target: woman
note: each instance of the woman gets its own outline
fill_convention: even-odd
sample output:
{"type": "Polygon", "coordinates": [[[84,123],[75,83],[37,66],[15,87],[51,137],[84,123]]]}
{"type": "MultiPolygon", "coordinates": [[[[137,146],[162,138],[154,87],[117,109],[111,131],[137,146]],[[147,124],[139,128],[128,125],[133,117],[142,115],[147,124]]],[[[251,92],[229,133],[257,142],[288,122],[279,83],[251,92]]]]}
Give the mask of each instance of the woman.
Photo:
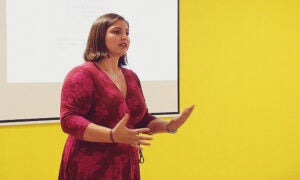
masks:
{"type": "Polygon", "coordinates": [[[59,176],[59,180],[73,180],[77,179],[100,180],[112,179],[123,180],[136,180],[140,179],[139,165],[139,157],[140,145],[150,145],[151,136],[140,135],[143,134],[151,134],[167,132],[173,133],[182,125],[192,112],[194,106],[185,109],[183,113],[169,122],[161,120],[148,113],[140,82],[136,74],[132,71],[123,67],[127,63],[126,54],[130,43],[129,36],[129,26],[126,20],[122,17],[116,14],[111,13],[99,17],[93,24],[90,31],[84,56],[86,62],[70,71],[66,77],[62,88],[61,101],[61,126],[64,132],[69,134],[64,150],[62,158],[59,176]]]}

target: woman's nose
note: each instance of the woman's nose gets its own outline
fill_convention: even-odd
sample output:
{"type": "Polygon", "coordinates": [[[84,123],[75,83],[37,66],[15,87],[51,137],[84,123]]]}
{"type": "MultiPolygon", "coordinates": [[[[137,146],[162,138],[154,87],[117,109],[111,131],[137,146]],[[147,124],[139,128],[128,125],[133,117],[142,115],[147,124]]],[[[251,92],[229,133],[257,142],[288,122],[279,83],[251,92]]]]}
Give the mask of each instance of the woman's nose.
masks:
{"type": "Polygon", "coordinates": [[[126,39],[127,38],[127,34],[125,33],[124,32],[121,36],[122,39],[126,39]]]}

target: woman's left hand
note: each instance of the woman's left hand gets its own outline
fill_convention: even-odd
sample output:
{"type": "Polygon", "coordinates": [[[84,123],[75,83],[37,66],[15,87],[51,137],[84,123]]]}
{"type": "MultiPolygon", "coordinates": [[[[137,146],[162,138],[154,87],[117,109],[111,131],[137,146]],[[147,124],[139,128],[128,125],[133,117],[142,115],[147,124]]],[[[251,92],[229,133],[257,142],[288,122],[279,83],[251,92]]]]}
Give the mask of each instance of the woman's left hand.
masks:
{"type": "Polygon", "coordinates": [[[189,107],[184,109],[184,111],[177,117],[171,120],[167,126],[167,129],[170,130],[176,130],[185,123],[186,120],[188,119],[192,112],[195,106],[196,105],[193,105],[189,107]]]}

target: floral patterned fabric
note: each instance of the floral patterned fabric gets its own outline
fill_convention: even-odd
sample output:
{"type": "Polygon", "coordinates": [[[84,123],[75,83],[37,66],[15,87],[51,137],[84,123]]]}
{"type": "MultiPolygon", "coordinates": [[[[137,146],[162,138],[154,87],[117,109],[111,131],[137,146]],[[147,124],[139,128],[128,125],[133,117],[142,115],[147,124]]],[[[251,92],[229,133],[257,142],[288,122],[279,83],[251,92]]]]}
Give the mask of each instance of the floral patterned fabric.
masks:
{"type": "Polygon", "coordinates": [[[124,97],[120,91],[104,72],[92,62],[87,62],[76,67],[67,75],[62,88],[61,99],[61,106],[60,110],[61,124],[63,131],[69,134],[65,146],[61,162],[59,177],[60,180],[136,180],[140,179],[138,153],[136,149],[126,144],[114,143],[103,143],[89,142],[82,140],[84,132],[90,122],[110,128],[113,128],[126,113],[130,114],[130,119],[127,124],[127,128],[137,128],[146,127],[149,122],[156,118],[148,112],[142,91],[139,79],[133,71],[122,67],[121,69],[125,77],[127,88],[126,97],[124,97]]]}

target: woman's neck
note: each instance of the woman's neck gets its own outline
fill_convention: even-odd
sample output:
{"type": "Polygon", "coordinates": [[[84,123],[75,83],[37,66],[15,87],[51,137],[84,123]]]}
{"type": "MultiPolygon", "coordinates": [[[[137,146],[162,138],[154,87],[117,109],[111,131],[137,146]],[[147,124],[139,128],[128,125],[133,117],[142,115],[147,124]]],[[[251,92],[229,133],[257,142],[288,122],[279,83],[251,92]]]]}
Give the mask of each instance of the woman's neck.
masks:
{"type": "Polygon", "coordinates": [[[119,67],[118,62],[119,58],[115,58],[109,57],[111,58],[105,58],[98,62],[96,62],[97,66],[98,66],[103,70],[108,73],[115,73],[119,71],[119,67]]]}

